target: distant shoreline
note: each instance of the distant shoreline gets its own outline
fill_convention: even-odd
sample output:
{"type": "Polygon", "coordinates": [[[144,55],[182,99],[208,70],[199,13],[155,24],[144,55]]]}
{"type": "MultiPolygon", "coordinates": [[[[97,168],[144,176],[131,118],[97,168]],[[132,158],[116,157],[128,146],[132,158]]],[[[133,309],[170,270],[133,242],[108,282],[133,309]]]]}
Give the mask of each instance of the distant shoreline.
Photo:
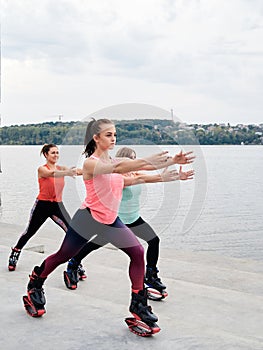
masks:
{"type": "MultiPolygon", "coordinates": [[[[122,145],[263,145],[263,123],[258,125],[252,124],[247,125],[243,124],[238,124],[234,126],[227,124],[189,124],[160,119],[138,119],[126,121],[128,120],[115,121],[117,133],[117,144],[122,145]]],[[[60,145],[83,145],[84,136],[87,123],[81,122],[45,122],[47,123],[6,126],[0,128],[0,145],[42,145],[45,143],[54,143],[60,145]]]]}

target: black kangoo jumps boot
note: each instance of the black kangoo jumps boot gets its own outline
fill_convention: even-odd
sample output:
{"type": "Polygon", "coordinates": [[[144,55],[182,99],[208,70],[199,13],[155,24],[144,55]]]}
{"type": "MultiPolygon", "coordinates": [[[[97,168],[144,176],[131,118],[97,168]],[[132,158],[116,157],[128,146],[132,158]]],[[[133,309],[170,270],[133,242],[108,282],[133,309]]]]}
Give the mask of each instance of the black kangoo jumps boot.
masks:
{"type": "Polygon", "coordinates": [[[72,258],[68,263],[67,267],[67,271],[63,271],[64,281],[67,288],[72,290],[76,289],[80,278],[79,279],[78,268],[79,264],[75,262],[74,258],[72,258]]]}
{"type": "Polygon", "coordinates": [[[162,282],[158,275],[159,270],[156,268],[147,267],[146,271],[145,282],[148,286],[156,289],[161,292],[162,290],[166,289],[166,287],[162,282]]]}
{"type": "Polygon", "coordinates": [[[16,267],[21,251],[21,249],[15,248],[11,248],[12,250],[10,255],[9,260],[8,270],[11,271],[15,271],[16,267]]]}
{"type": "Polygon", "coordinates": [[[79,280],[81,280],[81,281],[87,278],[87,276],[84,268],[82,264],[79,264],[78,266],[78,270],[79,280]]]}
{"type": "Polygon", "coordinates": [[[141,320],[147,324],[151,324],[156,322],[158,321],[158,317],[153,313],[151,307],[147,305],[147,291],[145,290],[140,290],[138,294],[134,293],[132,293],[132,298],[130,307],[130,311],[134,316],[137,319],[141,320]]]}
{"type": "Polygon", "coordinates": [[[39,317],[43,315],[46,311],[44,306],[46,303],[43,287],[42,287],[46,278],[43,278],[39,277],[39,268],[40,267],[36,266],[29,277],[30,279],[27,288],[27,295],[23,296],[23,300],[25,308],[29,315],[33,317],[39,317]]]}
{"type": "Polygon", "coordinates": [[[159,270],[155,267],[156,268],[147,267],[144,282],[147,288],[148,298],[148,299],[156,301],[160,301],[168,296],[167,290],[166,292],[166,287],[162,282],[158,275],[159,270]]]}
{"type": "Polygon", "coordinates": [[[147,305],[147,290],[142,290],[137,294],[132,292],[132,297],[131,304],[129,310],[133,315],[133,318],[126,318],[125,321],[129,328],[131,332],[132,332],[139,336],[146,337],[150,336],[159,332],[161,328],[157,324],[158,319],[156,315],[152,311],[151,307],[147,305]]]}

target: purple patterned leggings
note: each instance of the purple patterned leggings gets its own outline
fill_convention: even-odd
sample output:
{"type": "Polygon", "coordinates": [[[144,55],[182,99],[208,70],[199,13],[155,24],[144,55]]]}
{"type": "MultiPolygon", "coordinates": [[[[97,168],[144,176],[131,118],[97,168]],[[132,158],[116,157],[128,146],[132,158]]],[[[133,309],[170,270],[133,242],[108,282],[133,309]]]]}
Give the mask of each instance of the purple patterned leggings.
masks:
{"type": "Polygon", "coordinates": [[[103,244],[105,241],[110,243],[128,255],[130,259],[129,272],[132,288],[136,290],[142,290],[144,285],[145,262],[144,261],[144,249],[134,234],[118,217],[112,224],[108,225],[100,223],[93,218],[88,208],[86,209],[80,209],[76,212],[71,221],[65,237],[59,250],[45,259],[40,267],[40,277],[46,277],[61,264],[66,262],[77,254],[88,241],[96,235],[96,242],[103,244]]]}

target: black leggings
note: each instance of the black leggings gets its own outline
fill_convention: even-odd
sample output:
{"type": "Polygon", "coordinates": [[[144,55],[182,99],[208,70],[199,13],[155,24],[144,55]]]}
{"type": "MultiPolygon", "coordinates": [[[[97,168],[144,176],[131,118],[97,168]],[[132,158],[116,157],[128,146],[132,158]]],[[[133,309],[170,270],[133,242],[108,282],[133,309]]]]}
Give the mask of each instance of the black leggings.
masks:
{"type": "MultiPolygon", "coordinates": [[[[149,224],[144,221],[140,216],[134,223],[130,224],[126,224],[135,235],[140,238],[147,242],[148,248],[146,254],[146,259],[147,267],[156,268],[158,260],[159,254],[159,250],[160,238],[156,234],[149,224]]],[[[79,265],[83,259],[93,251],[98,249],[103,246],[110,242],[100,237],[96,237],[89,242],[79,251],[80,252],[73,257],[77,265],[79,265]]]]}
{"type": "Polygon", "coordinates": [[[23,232],[16,245],[15,248],[22,249],[26,244],[34,235],[47,219],[50,218],[59,226],[66,232],[70,221],[70,217],[62,202],[58,202],[44,201],[36,199],[30,215],[29,223],[25,231],[23,232]]]}

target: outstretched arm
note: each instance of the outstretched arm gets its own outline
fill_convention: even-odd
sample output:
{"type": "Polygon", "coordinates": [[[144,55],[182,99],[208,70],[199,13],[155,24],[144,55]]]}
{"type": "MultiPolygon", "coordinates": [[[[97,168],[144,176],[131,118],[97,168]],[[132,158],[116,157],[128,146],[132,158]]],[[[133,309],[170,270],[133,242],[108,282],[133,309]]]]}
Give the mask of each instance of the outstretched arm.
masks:
{"type": "MultiPolygon", "coordinates": [[[[82,168],[77,168],[74,166],[73,166],[70,168],[64,166],[60,166],[61,170],[66,170],[64,171],[73,170],[74,174],[73,176],[78,176],[83,175],[83,171],[82,168]]],[[[71,176],[73,175],[69,175],[67,176],[71,176]]]]}
{"type": "Polygon", "coordinates": [[[179,172],[176,170],[168,170],[168,168],[165,168],[162,173],[158,174],[152,174],[154,175],[143,173],[134,173],[131,175],[124,175],[124,185],[125,187],[134,185],[138,184],[147,183],[168,182],[180,180],[188,180],[193,179],[194,174],[194,170],[190,170],[185,172],[182,171],[182,166],[180,166],[180,168],[179,172]]]}
{"type": "Polygon", "coordinates": [[[190,164],[194,161],[195,157],[192,151],[186,152],[182,152],[182,149],[179,153],[172,157],[173,156],[167,156],[168,152],[165,152],[164,157],[167,157],[164,159],[164,163],[162,162],[158,164],[153,164],[155,163],[151,162],[151,157],[147,158],[145,158],[149,160],[149,164],[142,170],[154,170],[163,168],[176,164],[190,164]]]}
{"type": "Polygon", "coordinates": [[[172,181],[179,180],[179,173],[175,170],[170,170],[166,169],[160,174],[154,174],[138,173],[134,173],[130,176],[124,175],[124,187],[145,183],[169,182],[172,181]]]}
{"type": "Polygon", "coordinates": [[[188,164],[192,163],[195,157],[191,155],[194,152],[189,152],[183,153],[182,151],[178,154],[173,157],[168,156],[167,150],[162,152],[145,158],[132,160],[128,159],[123,160],[119,159],[113,162],[103,162],[103,161],[90,158],[87,158],[84,163],[83,170],[84,181],[85,180],[89,179],[99,174],[104,174],[115,173],[124,174],[130,172],[142,170],[155,170],[165,168],[171,165],[176,164],[188,164]]]}
{"type": "Polygon", "coordinates": [[[62,169],[58,170],[59,169],[51,170],[44,166],[40,166],[38,169],[38,176],[39,178],[54,177],[60,177],[69,176],[73,177],[77,175],[77,170],[75,167],[71,168],[68,168],[64,166],[59,167],[62,169]]]}
{"type": "Polygon", "coordinates": [[[123,174],[140,170],[154,170],[166,167],[167,158],[167,152],[166,151],[156,154],[147,158],[137,159],[133,160],[125,158],[125,159],[120,158],[116,159],[112,162],[103,162],[103,161],[91,158],[87,158],[84,163],[83,168],[83,174],[84,180],[91,178],[99,174],[103,174],[116,173],[123,174]]]}

